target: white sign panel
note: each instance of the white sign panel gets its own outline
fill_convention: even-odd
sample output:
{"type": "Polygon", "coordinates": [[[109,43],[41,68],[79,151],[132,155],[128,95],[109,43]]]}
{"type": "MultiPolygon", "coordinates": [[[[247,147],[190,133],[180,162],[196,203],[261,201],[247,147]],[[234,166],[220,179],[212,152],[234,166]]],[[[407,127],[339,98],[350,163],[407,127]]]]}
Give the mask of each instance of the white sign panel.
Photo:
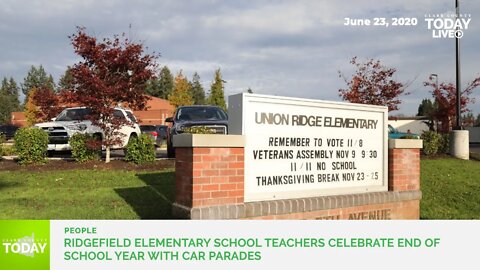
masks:
{"type": "Polygon", "coordinates": [[[229,133],[245,135],[245,201],[258,201],[358,193],[365,192],[384,191],[388,190],[387,161],[388,152],[387,129],[388,112],[387,107],[282,97],[250,94],[243,93],[229,97],[229,133]]]}

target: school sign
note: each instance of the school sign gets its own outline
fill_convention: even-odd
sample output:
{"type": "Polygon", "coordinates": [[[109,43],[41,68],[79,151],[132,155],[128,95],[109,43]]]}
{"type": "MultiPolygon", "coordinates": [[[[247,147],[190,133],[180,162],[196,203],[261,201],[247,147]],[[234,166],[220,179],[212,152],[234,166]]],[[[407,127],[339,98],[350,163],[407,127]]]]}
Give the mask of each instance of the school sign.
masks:
{"type": "Polygon", "coordinates": [[[258,201],[370,192],[387,190],[387,178],[388,133],[386,129],[388,117],[387,107],[356,104],[351,104],[271,96],[240,94],[229,98],[230,109],[229,133],[245,135],[245,201],[258,201]]]}
{"type": "Polygon", "coordinates": [[[242,93],[229,97],[229,135],[185,134],[174,136],[173,141],[176,152],[176,193],[173,208],[174,216],[193,219],[419,219],[419,203],[422,195],[420,189],[420,158],[421,140],[397,139],[389,140],[387,126],[387,107],[242,93]]]}

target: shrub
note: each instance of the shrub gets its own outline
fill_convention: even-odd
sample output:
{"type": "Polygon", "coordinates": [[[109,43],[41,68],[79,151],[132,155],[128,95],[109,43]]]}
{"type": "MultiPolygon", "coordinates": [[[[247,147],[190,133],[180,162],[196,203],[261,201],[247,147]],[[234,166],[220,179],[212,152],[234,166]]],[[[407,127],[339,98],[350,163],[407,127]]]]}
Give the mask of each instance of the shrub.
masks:
{"type": "Polygon", "coordinates": [[[418,137],[414,135],[405,135],[401,137],[399,138],[401,139],[418,139],[418,137]]]}
{"type": "Polygon", "coordinates": [[[439,133],[432,131],[426,131],[422,133],[421,138],[422,140],[423,138],[423,153],[426,155],[434,155],[438,153],[441,146],[441,143],[442,137],[439,133]]]}
{"type": "Polygon", "coordinates": [[[4,151],[3,148],[4,148],[3,144],[6,140],[4,135],[2,134],[0,134],[0,160],[2,160],[2,156],[4,155],[4,151]]]}
{"type": "Polygon", "coordinates": [[[441,134],[440,141],[439,149],[438,152],[441,153],[449,153],[450,147],[449,142],[450,136],[447,132],[446,134],[441,134]]]}
{"type": "Polygon", "coordinates": [[[140,164],[154,161],[156,156],[155,151],[155,147],[154,142],[151,137],[147,134],[143,134],[140,136],[131,138],[127,146],[126,145],[127,151],[125,158],[126,161],[132,162],[136,164],[140,164]]]}
{"type": "Polygon", "coordinates": [[[95,137],[93,135],[76,133],[68,140],[72,150],[72,157],[78,162],[84,162],[94,160],[99,160],[101,156],[101,138],[95,137]]]}
{"type": "Polygon", "coordinates": [[[214,134],[214,131],[210,128],[202,126],[194,126],[192,127],[188,127],[184,129],[184,133],[197,134],[214,134]]]}
{"type": "Polygon", "coordinates": [[[5,146],[5,144],[2,148],[0,145],[0,151],[1,155],[6,156],[11,156],[16,154],[15,149],[13,146],[5,146]]]}
{"type": "Polygon", "coordinates": [[[39,128],[28,127],[26,128],[21,128],[15,133],[14,140],[15,151],[17,152],[20,164],[39,163],[45,162],[45,157],[47,152],[48,142],[48,134],[39,128]]]}

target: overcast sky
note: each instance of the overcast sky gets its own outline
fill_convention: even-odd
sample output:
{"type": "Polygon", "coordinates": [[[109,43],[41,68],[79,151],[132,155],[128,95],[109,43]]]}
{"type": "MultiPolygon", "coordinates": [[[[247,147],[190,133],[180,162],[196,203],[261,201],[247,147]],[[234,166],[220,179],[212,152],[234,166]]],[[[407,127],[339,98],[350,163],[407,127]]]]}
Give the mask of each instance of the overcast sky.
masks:
{"type": "MultiPolygon", "coordinates": [[[[455,81],[455,48],[453,39],[434,39],[424,19],[426,14],[443,14],[454,10],[454,0],[391,0],[387,1],[369,0],[334,1],[219,1],[213,0],[191,1],[169,0],[134,1],[92,0],[32,1],[0,0],[0,77],[14,77],[18,82],[22,82],[31,65],[41,65],[58,80],[68,66],[79,60],[74,54],[68,36],[75,32],[75,26],[85,26],[89,34],[102,38],[125,32],[133,39],[144,43],[150,52],[160,52],[159,65],[166,65],[176,74],[181,68],[190,79],[195,71],[199,73],[205,88],[209,89],[215,69],[221,68],[226,85],[225,90],[227,96],[250,88],[256,93],[339,101],[338,90],[346,85],[336,72],[341,69],[348,76],[352,71],[349,61],[352,57],[380,59],[386,66],[397,68],[396,79],[403,82],[414,81],[408,89],[412,94],[402,98],[403,102],[396,114],[414,115],[422,99],[432,96],[422,84],[432,72],[438,74],[440,81],[455,81]],[[418,26],[343,26],[346,17],[361,19],[384,17],[390,22],[395,17],[417,18],[418,26]]],[[[471,14],[471,21],[461,40],[462,80],[463,86],[480,74],[480,30],[480,0],[461,0],[461,12],[471,14]]],[[[476,114],[480,112],[480,101],[471,107],[476,114]]],[[[479,96],[480,89],[475,89],[473,96],[479,96]]]]}

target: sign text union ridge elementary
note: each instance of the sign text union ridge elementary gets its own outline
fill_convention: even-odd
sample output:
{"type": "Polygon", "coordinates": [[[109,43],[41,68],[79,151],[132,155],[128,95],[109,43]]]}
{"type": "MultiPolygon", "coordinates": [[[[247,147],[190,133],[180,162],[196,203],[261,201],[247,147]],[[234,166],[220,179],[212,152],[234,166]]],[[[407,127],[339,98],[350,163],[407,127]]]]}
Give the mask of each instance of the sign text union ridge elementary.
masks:
{"type": "Polygon", "coordinates": [[[275,113],[255,112],[255,121],[257,124],[280,125],[286,125],[299,126],[335,127],[342,128],[372,129],[376,129],[377,127],[378,120],[364,119],[321,116],[294,115],[275,113]]]}

